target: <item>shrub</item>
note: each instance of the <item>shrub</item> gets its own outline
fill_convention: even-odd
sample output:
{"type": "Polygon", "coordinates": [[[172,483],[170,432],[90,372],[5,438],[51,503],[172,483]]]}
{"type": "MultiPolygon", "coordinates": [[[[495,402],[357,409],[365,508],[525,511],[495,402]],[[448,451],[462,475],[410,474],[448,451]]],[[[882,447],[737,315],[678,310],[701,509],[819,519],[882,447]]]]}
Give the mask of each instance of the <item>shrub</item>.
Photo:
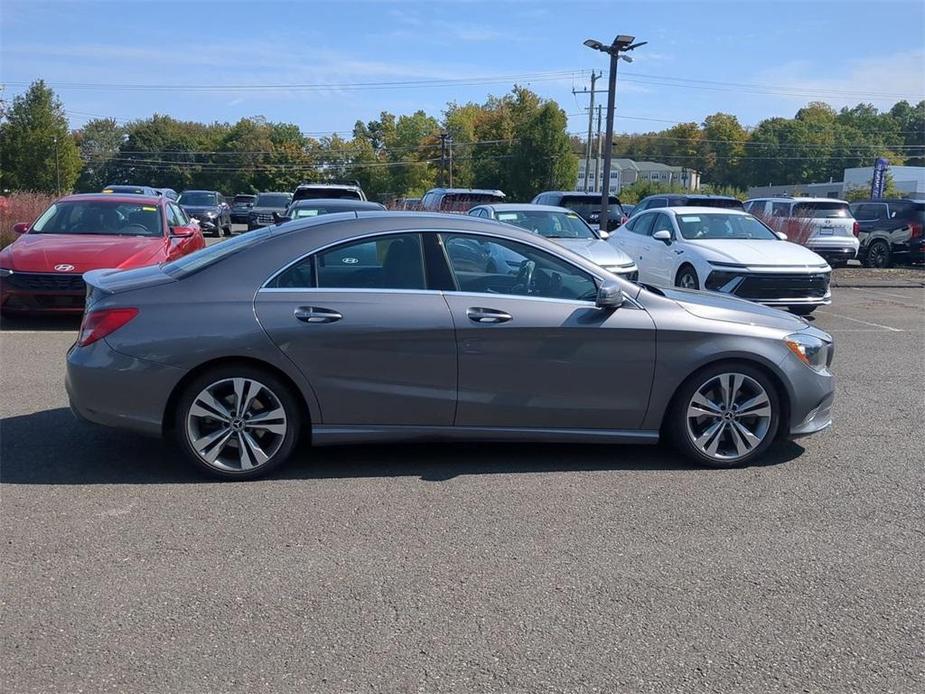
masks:
{"type": "Polygon", "coordinates": [[[16,235],[12,229],[13,225],[20,222],[32,223],[56,198],[56,196],[43,193],[21,192],[0,197],[0,249],[15,241],[16,235]]]}

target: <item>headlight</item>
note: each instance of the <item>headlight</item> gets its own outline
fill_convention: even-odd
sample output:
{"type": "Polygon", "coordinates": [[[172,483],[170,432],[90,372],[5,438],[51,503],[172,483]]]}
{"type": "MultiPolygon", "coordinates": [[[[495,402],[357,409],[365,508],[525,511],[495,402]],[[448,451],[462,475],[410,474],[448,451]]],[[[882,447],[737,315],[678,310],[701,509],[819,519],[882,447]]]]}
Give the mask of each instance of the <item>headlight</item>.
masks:
{"type": "Polygon", "coordinates": [[[13,273],[13,271],[9,269],[4,268],[0,268],[0,278],[5,278],[11,276],[13,273]]]}
{"type": "Polygon", "coordinates": [[[210,219],[213,219],[218,216],[216,212],[210,211],[209,211],[205,213],[205,216],[210,219]]]}
{"type": "Polygon", "coordinates": [[[830,363],[831,345],[815,336],[799,333],[795,333],[784,338],[785,344],[798,359],[817,372],[823,372],[830,363]]]}

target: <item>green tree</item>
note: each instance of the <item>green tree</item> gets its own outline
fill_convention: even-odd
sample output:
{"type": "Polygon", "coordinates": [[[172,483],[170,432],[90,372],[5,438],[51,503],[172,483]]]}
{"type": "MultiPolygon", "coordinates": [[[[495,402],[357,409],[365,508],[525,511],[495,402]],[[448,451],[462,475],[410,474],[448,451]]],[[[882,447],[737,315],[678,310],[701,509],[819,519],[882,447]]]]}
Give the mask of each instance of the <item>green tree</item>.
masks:
{"type": "Polygon", "coordinates": [[[571,145],[567,130],[567,119],[563,110],[554,102],[544,102],[517,131],[517,140],[510,163],[509,187],[508,193],[513,199],[528,200],[542,190],[569,189],[574,187],[578,171],[578,158],[571,150],[571,145]]]}
{"type": "Polygon", "coordinates": [[[101,118],[88,121],[75,135],[83,165],[76,187],[80,192],[95,192],[111,182],[113,159],[117,157],[126,130],[111,118],[101,118]]]}
{"type": "Polygon", "coordinates": [[[70,130],[63,106],[52,90],[41,80],[34,81],[27,91],[14,99],[0,128],[0,186],[14,190],[54,193],[72,190],[81,168],[79,151],[70,130]]]}
{"type": "Polygon", "coordinates": [[[717,113],[706,118],[703,123],[703,153],[701,174],[703,180],[719,186],[735,186],[741,184],[741,167],[747,152],[746,143],[748,139],[748,134],[733,114],[717,113]]]}

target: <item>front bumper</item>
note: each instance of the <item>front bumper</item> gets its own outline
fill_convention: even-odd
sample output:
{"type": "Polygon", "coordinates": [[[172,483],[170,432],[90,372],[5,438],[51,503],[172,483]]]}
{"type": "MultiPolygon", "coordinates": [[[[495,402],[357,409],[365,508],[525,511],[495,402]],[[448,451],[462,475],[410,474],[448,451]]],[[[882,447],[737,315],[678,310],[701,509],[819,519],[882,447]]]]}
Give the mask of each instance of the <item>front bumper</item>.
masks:
{"type": "Polygon", "coordinates": [[[211,218],[204,216],[194,216],[194,217],[198,222],[203,232],[216,231],[220,228],[220,217],[211,218]]]}
{"type": "Polygon", "coordinates": [[[12,276],[0,279],[0,307],[5,314],[57,314],[80,315],[84,311],[86,288],[80,275],[62,275],[46,273],[14,273],[12,276]]]}
{"type": "Polygon", "coordinates": [[[832,425],[832,414],[835,392],[835,377],[828,369],[820,373],[803,364],[792,355],[788,354],[780,364],[788,391],[790,407],[790,419],[788,428],[782,428],[783,434],[789,438],[798,438],[822,431],[832,425]]]}
{"type": "Polygon", "coordinates": [[[102,425],[126,429],[149,435],[161,436],[164,429],[163,419],[169,397],[185,372],[180,369],[128,356],[111,349],[104,339],[85,347],[72,346],[67,355],[67,366],[65,384],[71,409],[79,419],[102,425]]]}
{"type": "Polygon", "coordinates": [[[760,272],[750,268],[736,269],[723,266],[715,269],[708,276],[705,283],[705,289],[715,291],[769,306],[822,306],[831,304],[831,292],[829,287],[831,275],[828,269],[809,272],[798,272],[784,270],[773,272],[760,272]]]}

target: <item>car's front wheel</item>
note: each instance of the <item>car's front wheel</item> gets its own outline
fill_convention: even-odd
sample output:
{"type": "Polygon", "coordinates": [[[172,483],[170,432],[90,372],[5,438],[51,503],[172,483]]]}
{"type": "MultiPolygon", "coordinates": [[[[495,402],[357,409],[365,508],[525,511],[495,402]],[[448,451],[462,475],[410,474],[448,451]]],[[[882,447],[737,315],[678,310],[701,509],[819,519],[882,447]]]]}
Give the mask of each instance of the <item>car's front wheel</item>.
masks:
{"type": "Polygon", "coordinates": [[[689,265],[684,265],[678,272],[675,281],[675,285],[679,288],[696,290],[700,288],[700,284],[695,269],[689,265]]]}
{"type": "Polygon", "coordinates": [[[248,366],[230,365],[205,372],[188,384],[179,400],[174,425],[179,444],[194,465],[216,477],[234,480],[252,479],[266,474],[286,461],[295,450],[301,426],[301,412],[295,396],[289,386],[272,373],[248,366]]]}
{"type": "Polygon", "coordinates": [[[704,465],[725,468],[746,464],[758,457],[772,444],[780,424],[781,410],[779,397],[773,383],[762,371],[747,364],[732,362],[712,366],[702,370],[687,380],[677,394],[669,415],[669,430],[676,446],[689,457],[704,465]]]}

